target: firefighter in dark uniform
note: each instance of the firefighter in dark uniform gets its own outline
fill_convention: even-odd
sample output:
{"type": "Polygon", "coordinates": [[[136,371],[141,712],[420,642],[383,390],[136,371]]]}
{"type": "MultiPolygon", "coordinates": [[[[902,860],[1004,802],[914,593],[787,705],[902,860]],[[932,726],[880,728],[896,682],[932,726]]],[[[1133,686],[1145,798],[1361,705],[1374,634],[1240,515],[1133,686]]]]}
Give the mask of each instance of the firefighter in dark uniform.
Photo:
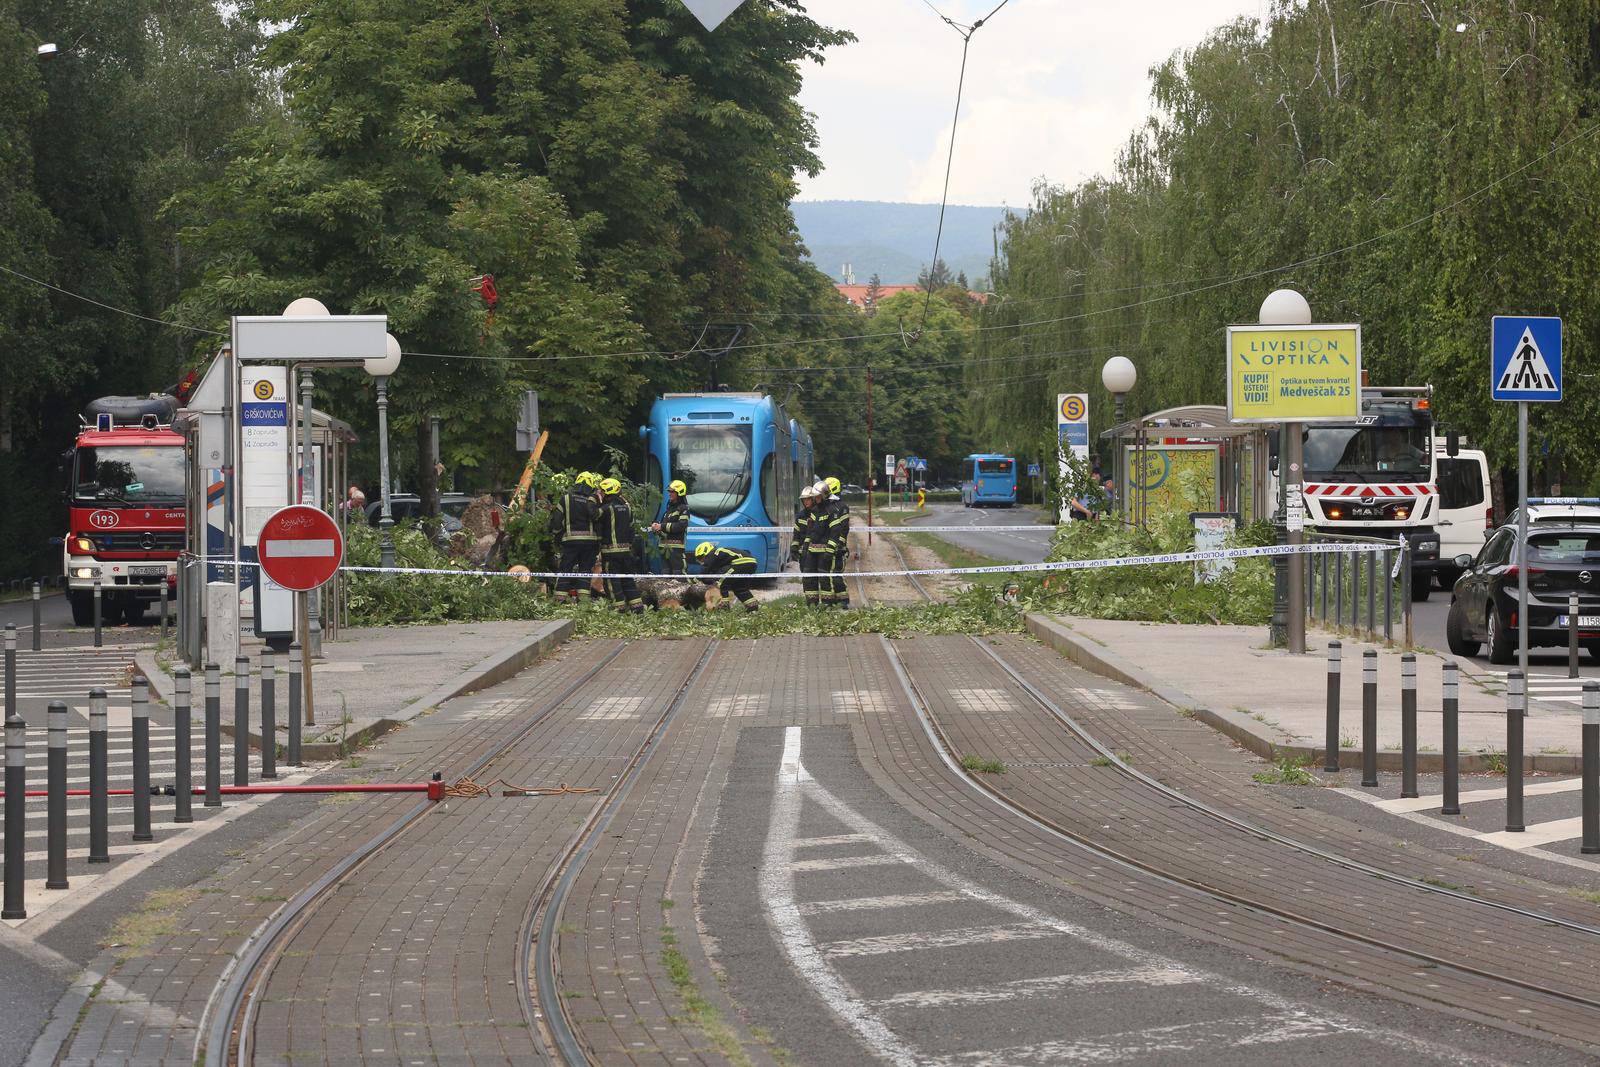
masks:
{"type": "MultiPolygon", "coordinates": [[[[561,540],[558,570],[564,575],[593,573],[599,545],[594,526],[595,506],[594,491],[599,482],[598,475],[585,471],[576,476],[574,483],[558,501],[551,520],[551,532],[561,540]]],[[[575,603],[590,593],[590,578],[559,577],[555,585],[555,592],[558,597],[564,594],[575,603]]]]}
{"type": "Polygon", "coordinates": [[[848,568],[850,521],[850,509],[842,499],[840,480],[831,476],[824,480],[828,493],[828,508],[830,533],[837,547],[833,562],[833,575],[830,581],[829,597],[824,601],[840,608],[849,608],[849,595],[844,575],[848,568]]]}
{"type": "MultiPolygon", "coordinates": [[[[802,488],[800,494],[801,508],[796,515],[789,555],[790,560],[798,564],[802,572],[810,571],[806,563],[808,542],[818,523],[814,487],[809,484],[802,488]]],[[[806,604],[814,606],[821,602],[819,580],[808,575],[801,578],[806,604]]]]}
{"type": "Polygon", "coordinates": [[[651,530],[658,534],[664,555],[664,573],[670,575],[686,575],[685,543],[690,521],[690,515],[686,500],[687,487],[680,479],[669,482],[667,507],[658,522],[652,524],[651,530]]]}
{"type": "Polygon", "coordinates": [[[832,517],[827,498],[827,485],[819,481],[810,487],[811,502],[809,510],[810,520],[807,534],[801,557],[801,569],[814,576],[804,580],[807,604],[815,606],[825,606],[831,602],[832,589],[831,578],[837,547],[831,531],[832,517]]]}
{"type": "Polygon", "coordinates": [[[759,607],[750,590],[751,579],[743,576],[754,574],[757,568],[757,559],[732,548],[718,546],[709,541],[703,541],[696,546],[694,554],[701,567],[702,579],[711,584],[710,579],[722,576],[716,583],[722,595],[735,595],[747,611],[754,612],[759,607]]]}
{"type": "Polygon", "coordinates": [[[595,527],[599,540],[599,549],[607,596],[621,612],[643,613],[643,602],[635,579],[630,576],[635,566],[634,555],[635,526],[630,507],[621,494],[621,484],[616,478],[606,478],[599,483],[599,498],[595,527]]]}

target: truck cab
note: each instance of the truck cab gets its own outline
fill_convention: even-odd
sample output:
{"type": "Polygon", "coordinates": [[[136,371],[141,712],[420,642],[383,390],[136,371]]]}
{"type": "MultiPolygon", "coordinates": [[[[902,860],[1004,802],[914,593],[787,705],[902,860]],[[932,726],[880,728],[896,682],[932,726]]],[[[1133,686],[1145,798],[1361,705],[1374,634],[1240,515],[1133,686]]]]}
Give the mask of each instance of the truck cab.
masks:
{"type": "Polygon", "coordinates": [[[1426,600],[1441,560],[1438,524],[1441,518],[1430,387],[1363,388],[1358,422],[1308,424],[1303,435],[1305,524],[1325,533],[1395,539],[1403,535],[1411,547],[1412,599],[1426,600]]]}
{"type": "Polygon", "coordinates": [[[94,401],[83,411],[84,424],[65,459],[69,521],[63,547],[63,567],[74,624],[89,625],[93,618],[93,593],[97,582],[102,592],[102,615],[105,622],[135,621],[176,582],[176,562],[185,545],[185,467],[183,439],[170,425],[177,401],[167,395],[146,398],[107,397],[94,401]]]}

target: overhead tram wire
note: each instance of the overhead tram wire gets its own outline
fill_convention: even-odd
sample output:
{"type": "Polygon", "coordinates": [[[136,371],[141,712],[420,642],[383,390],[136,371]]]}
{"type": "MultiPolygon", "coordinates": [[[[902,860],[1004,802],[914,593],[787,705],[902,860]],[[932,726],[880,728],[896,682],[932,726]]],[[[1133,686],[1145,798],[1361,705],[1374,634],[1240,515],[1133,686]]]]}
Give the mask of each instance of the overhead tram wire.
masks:
{"type": "Polygon", "coordinates": [[[0,265],[1,272],[113,313],[134,319],[175,329],[218,336],[227,336],[225,332],[180,323],[172,322],[114,306],[2,265],[0,265]]]}

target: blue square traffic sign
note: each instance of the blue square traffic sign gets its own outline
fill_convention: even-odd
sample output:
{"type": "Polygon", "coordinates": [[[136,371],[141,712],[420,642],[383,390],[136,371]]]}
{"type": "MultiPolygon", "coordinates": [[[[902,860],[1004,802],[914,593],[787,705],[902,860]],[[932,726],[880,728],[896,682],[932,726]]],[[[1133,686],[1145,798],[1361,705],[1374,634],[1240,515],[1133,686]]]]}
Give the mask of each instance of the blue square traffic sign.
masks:
{"type": "Polygon", "coordinates": [[[1550,402],[1562,400],[1562,320],[1558,317],[1495,316],[1492,322],[1491,396],[1494,400],[1550,402]]]}

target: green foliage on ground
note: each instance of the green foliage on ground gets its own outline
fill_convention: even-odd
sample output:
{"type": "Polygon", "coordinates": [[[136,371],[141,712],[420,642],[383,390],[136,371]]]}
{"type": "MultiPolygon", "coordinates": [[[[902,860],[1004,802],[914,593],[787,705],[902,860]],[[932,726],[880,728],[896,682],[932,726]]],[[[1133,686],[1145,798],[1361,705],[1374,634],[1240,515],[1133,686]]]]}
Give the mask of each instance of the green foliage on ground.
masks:
{"type": "Polygon", "coordinates": [[[1297,757],[1287,754],[1279,754],[1269,769],[1254,773],[1251,778],[1258,783],[1303,786],[1310,786],[1318,784],[1318,779],[1307,768],[1314,762],[1313,757],[1297,757]]]}
{"type": "MultiPolygon", "coordinates": [[[[1271,563],[1266,558],[1245,558],[1207,582],[1196,582],[1193,564],[1183,563],[1095,568],[1023,576],[1020,582],[1022,603],[1031,610],[1100,618],[1185,623],[1262,624],[1270,618],[1273,590],[1271,563]]],[[[1057,528],[1047,560],[1102,560],[1193,551],[1193,528],[1184,513],[1154,517],[1147,530],[1108,518],[1090,522],[1072,522],[1057,528]]],[[[1242,547],[1272,543],[1272,528],[1260,522],[1240,530],[1229,547],[1242,547]]]]}
{"type": "Polygon", "coordinates": [[[677,611],[647,612],[642,615],[622,615],[604,606],[595,606],[577,615],[578,632],[584,636],[626,638],[707,636],[725,639],[747,639],[792,634],[839,636],[882,634],[891,637],[915,634],[940,635],[1019,632],[1023,629],[1022,614],[1013,606],[997,602],[991,590],[972,589],[944,603],[897,606],[878,605],[848,610],[810,608],[798,597],[785,597],[763,604],[755,614],[727,604],[714,611],[677,611]]]}

